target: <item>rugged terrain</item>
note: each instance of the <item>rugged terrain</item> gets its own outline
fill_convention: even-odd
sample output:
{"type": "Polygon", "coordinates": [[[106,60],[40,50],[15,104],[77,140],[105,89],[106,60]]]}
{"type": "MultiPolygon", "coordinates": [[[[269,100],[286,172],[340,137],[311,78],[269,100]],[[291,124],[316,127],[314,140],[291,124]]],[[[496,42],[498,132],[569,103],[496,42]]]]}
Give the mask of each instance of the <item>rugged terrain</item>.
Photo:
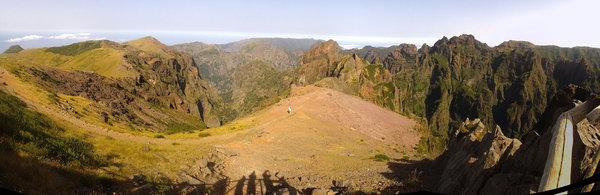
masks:
{"type": "MultiPolygon", "coordinates": [[[[526,42],[510,41],[491,48],[468,34],[448,39],[444,37],[432,46],[404,44],[387,48],[368,47],[343,51],[335,41],[316,42],[307,49],[306,42],[279,41],[277,47],[273,40],[246,40],[226,45],[208,45],[198,42],[168,47],[150,36],[120,44],[109,41],[88,41],[65,46],[24,50],[16,45],[0,56],[1,89],[0,98],[2,130],[1,140],[3,160],[1,186],[30,194],[78,192],[127,193],[141,194],[158,193],[242,194],[246,193],[317,194],[354,192],[375,193],[392,193],[425,190],[454,194],[489,193],[505,194],[530,192],[538,185],[549,137],[547,130],[558,112],[580,96],[568,95],[574,91],[597,92],[600,49],[583,47],[567,48],[534,45],[526,42]],[[32,175],[58,182],[39,184],[31,181],[32,175]],[[585,88],[570,87],[559,91],[570,84],[577,84],[585,88]],[[527,160],[533,153],[537,158],[527,160]],[[31,163],[19,164],[23,159],[31,163]]],[[[579,123],[576,157],[581,163],[574,170],[573,181],[579,180],[598,144],[594,130],[595,118],[579,123]]]]}
{"type": "MultiPolygon", "coordinates": [[[[3,124],[13,124],[2,128],[2,156],[11,156],[3,161],[1,186],[28,194],[109,192],[124,193],[198,193],[235,194],[240,190],[260,192],[303,191],[327,192],[356,191],[372,192],[391,186],[398,186],[401,178],[406,178],[413,167],[404,161],[421,159],[414,148],[421,136],[415,130],[416,122],[363,100],[334,90],[309,85],[302,87],[290,87],[290,81],[281,83],[289,90],[285,94],[268,88],[243,87],[257,79],[241,76],[240,90],[259,90],[255,92],[241,93],[238,98],[246,99],[253,93],[279,98],[246,116],[222,126],[205,129],[206,110],[191,111],[191,107],[206,108],[205,106],[189,104],[188,97],[197,93],[191,86],[206,93],[195,102],[201,104],[204,96],[218,111],[211,89],[192,67],[194,60],[161,44],[150,37],[121,44],[105,41],[85,42],[58,48],[42,48],[2,54],[1,63],[2,99],[3,112],[0,116],[3,124]],[[57,182],[40,184],[32,181],[33,175],[57,182]],[[390,160],[407,165],[400,171],[389,166],[390,160]],[[103,70],[91,59],[105,58],[103,70]],[[17,164],[25,158],[33,159],[30,164],[17,164]],[[33,170],[32,174],[23,174],[26,170],[33,170]],[[292,107],[292,113],[287,113],[287,107],[292,107]],[[90,61],[78,64],[79,59],[90,61]],[[56,50],[67,53],[56,54],[56,50]]],[[[277,70],[261,61],[252,61],[243,70],[277,70]]],[[[252,74],[258,78],[274,78],[277,82],[286,81],[284,77],[259,76],[252,74]]]]}
{"type": "MultiPolygon", "coordinates": [[[[448,142],[448,149],[436,161],[431,170],[440,173],[439,180],[429,190],[447,194],[525,194],[537,192],[544,171],[550,143],[553,139],[552,128],[559,115],[586,100],[592,101],[590,90],[571,85],[561,90],[554,96],[534,129],[530,130],[521,140],[505,137],[498,125],[490,131],[479,119],[471,120],[467,119],[460,127],[452,133],[448,142]]],[[[596,107],[596,110],[588,114],[585,119],[575,125],[573,136],[573,144],[571,175],[571,183],[583,180],[583,176],[591,167],[592,158],[597,151],[600,144],[598,128],[598,113],[600,109],[596,107]]],[[[579,193],[581,188],[570,191],[570,193],[579,193]]],[[[596,190],[600,189],[595,185],[596,190]]]]}
{"type": "Polygon", "coordinates": [[[296,68],[299,64],[299,58],[309,46],[316,43],[316,40],[308,39],[274,39],[251,39],[239,41],[223,45],[209,45],[199,42],[174,45],[173,48],[183,52],[188,52],[193,55],[198,67],[201,76],[208,81],[217,92],[223,98],[224,102],[232,104],[231,110],[227,113],[228,121],[240,116],[247,114],[260,104],[268,106],[274,102],[270,98],[275,98],[289,93],[289,78],[292,70],[296,68]],[[262,90],[249,90],[254,88],[275,90],[276,94],[270,93],[264,94],[262,90]],[[256,64],[263,64],[273,68],[256,68],[256,64]],[[246,97],[251,97],[250,100],[246,98],[240,98],[240,94],[246,97]],[[254,77],[254,75],[264,75],[254,77]],[[287,85],[281,85],[287,82],[287,85]]]}
{"type": "Polygon", "coordinates": [[[340,51],[336,43],[331,40],[322,44],[307,52],[302,58],[302,64],[295,70],[294,84],[299,85],[318,83],[324,78],[333,78],[322,85],[362,97],[381,106],[406,115],[414,115],[425,120],[432,136],[428,145],[435,151],[442,152],[444,141],[450,131],[457,129],[466,118],[480,118],[485,124],[499,125],[506,136],[520,138],[534,127],[551,97],[561,88],[571,84],[587,87],[594,92],[599,92],[598,83],[598,68],[600,68],[600,49],[586,47],[564,48],[553,46],[538,46],[522,41],[507,41],[495,47],[491,47],[477,40],[471,35],[461,35],[449,39],[444,37],[431,46],[425,44],[418,48],[414,45],[404,44],[387,48],[366,47],[359,49],[340,51]]]}

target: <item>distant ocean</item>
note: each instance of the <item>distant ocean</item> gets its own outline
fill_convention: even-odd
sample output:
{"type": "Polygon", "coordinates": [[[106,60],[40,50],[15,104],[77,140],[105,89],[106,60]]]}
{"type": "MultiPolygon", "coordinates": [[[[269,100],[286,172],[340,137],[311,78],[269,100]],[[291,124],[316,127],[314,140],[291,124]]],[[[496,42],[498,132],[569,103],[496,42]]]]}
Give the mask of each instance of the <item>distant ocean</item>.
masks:
{"type": "Polygon", "coordinates": [[[185,32],[187,33],[177,32],[155,32],[151,31],[147,32],[132,32],[128,31],[122,32],[66,32],[55,32],[16,31],[12,32],[0,32],[0,53],[4,51],[12,45],[19,45],[25,49],[33,48],[50,47],[66,45],[87,40],[105,39],[117,42],[124,42],[137,39],[146,36],[152,36],[167,45],[171,45],[183,43],[195,42],[197,41],[209,44],[223,44],[249,38],[253,38],[248,36],[237,36],[225,35],[221,36],[217,34],[208,35],[206,34],[185,32]],[[10,39],[18,40],[13,42],[9,41],[10,39]]]}
{"type": "MultiPolygon", "coordinates": [[[[61,46],[88,40],[105,39],[121,43],[124,42],[137,39],[146,36],[150,36],[154,37],[166,45],[171,45],[194,42],[202,42],[208,44],[224,44],[250,38],[271,38],[275,37],[284,38],[290,37],[274,36],[275,35],[258,36],[258,34],[226,33],[222,34],[213,32],[207,33],[198,32],[160,31],[122,31],[124,32],[114,31],[87,32],[59,31],[46,32],[26,31],[0,31],[0,53],[4,51],[12,45],[19,45],[25,49],[61,46]]],[[[335,40],[341,46],[347,49],[354,48],[361,48],[368,45],[376,47],[387,47],[401,44],[402,42],[385,41],[353,40],[346,38],[340,38],[343,40],[335,40]]],[[[312,38],[326,40],[331,39],[327,37],[303,37],[306,38],[312,38]]],[[[407,42],[414,44],[419,48],[423,43],[421,42],[407,42]]],[[[432,44],[437,39],[431,39],[432,44]]]]}

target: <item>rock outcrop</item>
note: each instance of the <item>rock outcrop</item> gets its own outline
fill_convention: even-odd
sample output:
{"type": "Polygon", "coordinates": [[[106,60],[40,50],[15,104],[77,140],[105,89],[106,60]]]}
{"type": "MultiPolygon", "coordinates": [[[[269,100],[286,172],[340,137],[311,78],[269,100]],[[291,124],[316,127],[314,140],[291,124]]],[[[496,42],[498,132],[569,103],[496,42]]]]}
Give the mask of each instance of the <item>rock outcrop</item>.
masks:
{"type": "MultiPolygon", "coordinates": [[[[440,171],[441,175],[435,191],[447,194],[526,194],[537,191],[548,154],[548,150],[552,137],[551,129],[558,116],[576,105],[572,100],[585,101],[583,94],[590,92],[574,86],[570,86],[557,93],[536,125],[537,129],[530,130],[521,140],[506,138],[498,126],[490,131],[479,119],[471,120],[467,119],[460,127],[451,134],[447,145],[448,149],[437,159],[434,167],[442,167],[440,171]]],[[[591,160],[600,143],[600,134],[597,130],[598,126],[592,125],[598,123],[597,115],[592,112],[587,118],[577,124],[574,133],[572,157],[572,171],[571,182],[583,180],[583,175],[590,165],[591,160]]],[[[579,192],[579,188],[572,192],[579,192]]]]}
{"type": "Polygon", "coordinates": [[[329,40],[321,44],[305,53],[302,57],[300,66],[295,70],[294,77],[294,83],[298,85],[306,85],[314,83],[322,79],[327,77],[332,76],[338,71],[336,61],[340,59],[341,57],[339,46],[334,40],[329,40]]]}

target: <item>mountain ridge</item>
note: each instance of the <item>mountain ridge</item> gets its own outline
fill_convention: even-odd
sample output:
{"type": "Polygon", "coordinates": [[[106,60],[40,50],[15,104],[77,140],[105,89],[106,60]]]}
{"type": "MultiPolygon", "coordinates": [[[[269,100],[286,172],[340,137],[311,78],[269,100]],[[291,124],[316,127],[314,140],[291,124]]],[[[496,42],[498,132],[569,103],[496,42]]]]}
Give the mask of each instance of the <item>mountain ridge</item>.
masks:
{"type": "MultiPolygon", "coordinates": [[[[446,193],[492,192],[505,181],[512,181],[506,193],[527,192],[536,184],[544,146],[536,144],[548,141],[548,119],[554,96],[561,87],[576,83],[593,92],[599,90],[600,49],[581,47],[531,46],[527,42],[509,41],[492,48],[469,34],[439,39],[433,46],[404,44],[388,48],[367,48],[345,51],[333,40],[321,43],[304,52],[294,53],[260,40],[249,41],[237,52],[226,52],[218,45],[208,45],[199,42],[179,45],[176,50],[148,36],[122,44],[109,41],[92,41],[57,47],[25,50],[1,54],[0,63],[6,74],[2,76],[1,99],[7,90],[34,103],[2,100],[0,106],[5,106],[6,102],[17,102],[19,108],[59,113],[58,127],[71,122],[80,130],[68,130],[70,143],[85,146],[84,157],[74,155],[66,157],[70,166],[79,163],[101,174],[119,173],[122,182],[136,183],[124,192],[140,192],[142,185],[157,193],[206,189],[196,183],[222,183],[226,176],[233,176],[223,189],[271,189],[275,186],[254,186],[247,181],[261,173],[264,181],[277,178],[288,184],[287,190],[323,190],[349,189],[368,192],[376,191],[393,193],[423,188],[446,193]],[[106,134],[85,130],[87,122],[109,130],[115,129],[125,134],[106,134]],[[84,163],[91,150],[99,153],[101,169],[84,163]],[[219,83],[231,88],[229,101],[211,89],[219,83]],[[390,123],[415,125],[404,127],[411,140],[389,127],[390,123]],[[531,175],[510,172],[512,164],[519,170],[535,170],[531,175]],[[533,153],[539,156],[530,161],[518,160],[533,153]],[[438,182],[436,188],[426,188],[422,182],[438,182]],[[206,79],[219,76],[226,78],[210,84],[206,79]],[[377,177],[378,181],[364,180],[364,175],[377,177]],[[128,138],[108,138],[135,134],[128,138]],[[420,171],[426,171],[426,177],[420,177],[420,171]],[[456,174],[455,170],[463,170],[465,174],[456,174]],[[432,164],[439,169],[427,167],[428,163],[432,164]],[[424,160],[436,158],[435,163],[424,160]],[[431,174],[441,176],[437,181],[431,174]],[[414,119],[409,120],[397,112],[414,119]],[[479,118],[474,122],[466,118],[479,118]],[[373,116],[364,115],[368,110],[373,116]],[[330,189],[332,179],[335,187],[330,189]]],[[[24,142],[6,148],[35,156],[36,147],[46,144],[28,145],[24,142]]],[[[11,136],[28,136],[32,133],[15,131],[11,136]]],[[[55,128],[42,118],[41,126],[55,128]]],[[[11,141],[7,134],[0,134],[0,139],[11,141]]],[[[214,185],[206,187],[217,192],[220,186],[214,185]]],[[[592,149],[585,148],[585,156],[591,156],[592,149]]],[[[58,159],[52,156],[39,158],[58,159]]]]}

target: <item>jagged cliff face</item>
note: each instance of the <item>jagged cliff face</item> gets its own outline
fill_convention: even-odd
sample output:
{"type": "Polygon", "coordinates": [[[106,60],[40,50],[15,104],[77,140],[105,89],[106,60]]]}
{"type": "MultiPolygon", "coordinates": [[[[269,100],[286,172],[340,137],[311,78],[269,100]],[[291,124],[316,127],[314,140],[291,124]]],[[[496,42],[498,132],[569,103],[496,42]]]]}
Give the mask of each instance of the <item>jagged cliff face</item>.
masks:
{"type": "Polygon", "coordinates": [[[198,69],[194,60],[190,54],[177,52],[172,48],[164,45],[153,38],[148,38],[149,40],[141,41],[149,45],[131,44],[134,47],[138,47],[142,49],[146,47],[158,48],[157,52],[152,52],[152,50],[142,50],[131,52],[125,56],[126,61],[132,64],[140,74],[136,77],[135,86],[128,85],[134,94],[138,94],[146,100],[170,108],[200,116],[203,121],[210,127],[219,126],[222,121],[222,114],[219,109],[223,106],[217,95],[200,76],[198,69]]]}
{"type": "Polygon", "coordinates": [[[288,94],[289,90],[290,71],[299,65],[302,50],[289,51],[281,47],[276,47],[268,42],[259,40],[244,40],[223,46],[215,45],[209,45],[201,43],[194,43],[175,45],[175,49],[191,53],[194,57],[201,75],[212,84],[219,94],[228,105],[223,110],[225,121],[231,121],[237,117],[272,104],[279,98],[288,94]],[[227,50],[222,48],[226,46],[227,50]]]}
{"type": "Polygon", "coordinates": [[[323,43],[312,49],[302,56],[300,65],[295,71],[295,75],[294,80],[296,84],[302,85],[311,84],[316,82],[324,78],[329,77],[334,75],[337,67],[336,61],[340,59],[341,55],[340,53],[339,46],[334,40],[329,40],[323,43]]]}
{"type": "Polygon", "coordinates": [[[300,50],[289,51],[281,47],[276,47],[267,42],[259,40],[247,40],[243,41],[231,43],[238,49],[228,51],[223,49],[218,45],[209,45],[197,42],[195,43],[182,44],[173,46],[176,50],[192,53],[203,78],[210,82],[223,98],[225,102],[233,103],[233,76],[236,69],[241,66],[256,60],[260,60],[272,67],[278,70],[292,70],[299,66],[300,58],[304,51],[300,50]]]}
{"type": "Polygon", "coordinates": [[[560,88],[570,84],[575,84],[590,88],[597,93],[600,89],[598,83],[598,68],[600,64],[600,49],[582,47],[570,48],[561,48],[553,46],[536,46],[528,42],[508,41],[496,47],[490,47],[478,41],[472,35],[462,35],[457,37],[443,38],[430,47],[425,44],[418,49],[413,45],[405,44],[398,46],[392,51],[384,55],[381,48],[366,47],[355,52],[363,58],[377,62],[381,59],[382,64],[392,75],[395,88],[395,101],[384,103],[384,107],[395,108],[394,111],[407,114],[411,113],[427,118],[431,130],[437,135],[446,135],[448,130],[457,129],[465,118],[479,118],[486,124],[498,124],[508,137],[521,137],[536,123],[551,96],[560,88]]]}

